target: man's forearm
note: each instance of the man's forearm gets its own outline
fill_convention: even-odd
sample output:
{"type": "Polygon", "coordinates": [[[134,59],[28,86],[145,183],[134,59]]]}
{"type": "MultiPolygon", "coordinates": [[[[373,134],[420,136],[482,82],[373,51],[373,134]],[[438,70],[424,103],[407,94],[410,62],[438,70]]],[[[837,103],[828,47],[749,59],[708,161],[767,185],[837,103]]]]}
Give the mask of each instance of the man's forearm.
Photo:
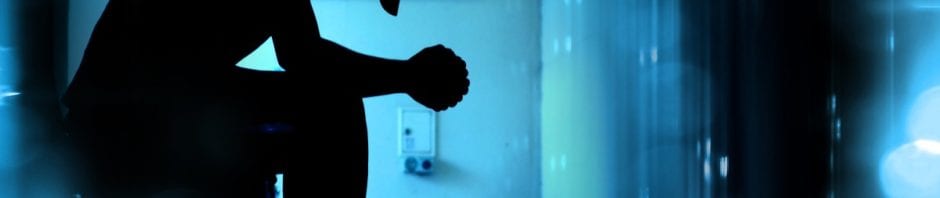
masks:
{"type": "Polygon", "coordinates": [[[343,76],[347,76],[350,81],[347,85],[353,85],[349,89],[354,89],[363,97],[367,97],[406,92],[412,86],[413,76],[413,72],[409,72],[410,67],[408,61],[402,60],[387,59],[359,53],[333,42],[325,39],[322,45],[336,56],[334,60],[335,67],[343,67],[336,70],[344,72],[343,76]]]}
{"type": "Polygon", "coordinates": [[[309,1],[274,1],[279,3],[280,15],[275,17],[276,24],[272,25],[273,38],[278,61],[288,73],[294,73],[307,78],[316,78],[321,79],[338,78],[333,81],[319,81],[322,85],[317,86],[342,86],[337,88],[344,89],[365,97],[396,93],[407,92],[413,79],[407,76],[411,75],[407,61],[386,59],[367,55],[356,52],[338,44],[320,37],[317,27],[316,19],[309,1]]]}

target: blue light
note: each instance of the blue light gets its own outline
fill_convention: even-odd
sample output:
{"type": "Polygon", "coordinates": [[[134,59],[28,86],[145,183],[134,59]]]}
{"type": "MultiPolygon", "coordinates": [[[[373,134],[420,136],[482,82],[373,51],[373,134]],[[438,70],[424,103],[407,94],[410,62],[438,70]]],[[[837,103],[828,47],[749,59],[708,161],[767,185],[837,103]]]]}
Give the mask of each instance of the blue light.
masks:
{"type": "Polygon", "coordinates": [[[889,35],[888,41],[889,49],[892,53],[895,49],[895,36],[893,31],[891,31],[889,35]]]}
{"type": "Polygon", "coordinates": [[[898,53],[899,68],[903,68],[898,85],[904,86],[892,87],[901,90],[899,98],[907,98],[916,97],[915,100],[903,99],[899,106],[907,117],[896,123],[892,121],[891,125],[902,124],[891,128],[884,139],[891,147],[881,159],[879,169],[882,188],[885,194],[890,197],[940,197],[940,147],[940,89],[940,66],[940,59],[936,59],[940,45],[940,37],[935,36],[940,26],[934,17],[940,6],[940,1],[932,0],[904,0],[898,2],[909,9],[901,17],[891,19],[905,21],[901,25],[892,27],[891,37],[899,36],[903,32],[908,41],[917,42],[900,42],[900,36],[894,45],[898,49],[904,48],[907,53],[898,53]],[[897,26],[899,33],[893,31],[897,26]]]}
{"type": "Polygon", "coordinates": [[[908,1],[913,8],[920,9],[936,9],[940,8],[940,2],[933,0],[912,0],[908,1]]]}
{"type": "Polygon", "coordinates": [[[283,173],[280,173],[276,174],[276,181],[274,185],[274,197],[277,198],[284,198],[283,193],[283,183],[284,185],[283,178],[283,173]]]}
{"type": "Polygon", "coordinates": [[[0,197],[17,197],[19,184],[15,178],[19,177],[17,160],[18,156],[18,144],[16,135],[18,134],[18,125],[16,113],[18,110],[14,105],[4,105],[10,98],[20,94],[13,89],[17,80],[17,73],[16,46],[12,45],[14,42],[12,35],[14,25],[13,13],[14,2],[10,0],[0,0],[0,197]]]}
{"type": "Polygon", "coordinates": [[[720,177],[724,179],[727,178],[729,170],[729,165],[728,156],[723,156],[719,158],[719,171],[720,177]]]}
{"type": "Polygon", "coordinates": [[[14,92],[10,86],[4,85],[0,85],[0,107],[5,106],[6,106],[8,99],[21,94],[21,93],[15,91],[14,92]]]}
{"type": "Polygon", "coordinates": [[[908,119],[908,131],[911,138],[916,139],[925,139],[929,140],[940,141],[940,121],[937,120],[940,118],[940,87],[934,87],[922,93],[915,102],[911,109],[910,116],[908,119]]]}
{"type": "Polygon", "coordinates": [[[933,141],[929,140],[918,140],[914,142],[914,146],[918,149],[922,151],[925,151],[931,154],[938,155],[940,155],[940,142],[933,141]]]}
{"type": "Polygon", "coordinates": [[[891,197],[940,197],[940,172],[940,124],[937,120],[940,116],[940,87],[934,87],[922,93],[917,99],[911,109],[908,119],[908,133],[913,142],[905,144],[892,151],[881,163],[880,175],[882,187],[887,195],[891,197]]]}
{"type": "Polygon", "coordinates": [[[886,194],[890,197],[940,197],[940,160],[940,142],[925,140],[918,140],[913,143],[906,144],[891,152],[884,160],[881,165],[881,182],[886,194]]]}
{"type": "Polygon", "coordinates": [[[20,95],[20,93],[18,92],[7,91],[9,92],[4,92],[0,93],[0,97],[10,97],[20,95]]]}

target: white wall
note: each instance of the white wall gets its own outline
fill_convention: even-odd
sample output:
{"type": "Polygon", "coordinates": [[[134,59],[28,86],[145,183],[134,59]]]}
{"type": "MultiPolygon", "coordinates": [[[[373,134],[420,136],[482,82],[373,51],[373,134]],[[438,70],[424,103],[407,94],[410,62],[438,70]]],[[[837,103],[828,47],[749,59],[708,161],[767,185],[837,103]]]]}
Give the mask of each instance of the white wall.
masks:
{"type": "MultiPolygon", "coordinates": [[[[436,171],[432,176],[420,177],[404,174],[398,164],[397,147],[397,108],[420,106],[403,94],[365,99],[370,146],[368,197],[540,197],[540,148],[538,103],[540,95],[539,16],[539,0],[449,0],[443,1],[403,0],[398,18],[385,14],[377,0],[314,0],[313,2],[323,36],[361,52],[390,58],[405,59],[425,46],[442,43],[455,50],[468,63],[471,81],[470,92],[458,107],[438,114],[438,153],[436,171]]],[[[71,1],[69,19],[69,58],[70,72],[74,72],[90,32],[106,1],[102,0],[71,1]]]]}
{"type": "Polygon", "coordinates": [[[543,195],[548,198],[609,197],[700,197],[701,171],[719,172],[711,166],[696,161],[696,143],[700,129],[698,113],[691,112],[704,104],[698,95],[686,93],[697,91],[695,86],[684,87],[701,73],[694,68],[683,64],[680,55],[678,9],[680,0],[620,0],[616,1],[559,0],[544,1],[542,25],[543,89],[541,108],[543,195]]]}
{"type": "Polygon", "coordinates": [[[396,95],[366,99],[367,119],[370,136],[370,162],[369,197],[539,197],[540,189],[538,112],[539,82],[539,0],[499,0],[403,1],[397,18],[384,13],[377,0],[337,0],[333,1],[313,1],[323,36],[365,53],[400,59],[405,59],[425,46],[442,43],[454,49],[468,63],[471,81],[470,92],[458,107],[438,114],[438,171],[430,177],[417,177],[403,174],[398,165],[396,134],[397,121],[395,108],[419,106],[406,95],[396,95]]]}

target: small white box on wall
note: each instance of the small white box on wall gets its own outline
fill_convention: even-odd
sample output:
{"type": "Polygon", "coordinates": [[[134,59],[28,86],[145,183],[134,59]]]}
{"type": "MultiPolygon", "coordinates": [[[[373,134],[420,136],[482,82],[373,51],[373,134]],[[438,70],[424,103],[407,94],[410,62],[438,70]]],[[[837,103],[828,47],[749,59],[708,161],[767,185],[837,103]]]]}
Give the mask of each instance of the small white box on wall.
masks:
{"type": "Polygon", "coordinates": [[[406,174],[427,175],[431,174],[434,166],[434,160],[436,153],[436,115],[434,111],[424,108],[400,108],[398,116],[399,120],[398,127],[398,151],[402,168],[406,174]]]}
{"type": "Polygon", "coordinates": [[[429,157],[436,155],[436,125],[435,112],[429,109],[421,108],[399,108],[398,143],[400,156],[409,155],[413,155],[429,157]]]}

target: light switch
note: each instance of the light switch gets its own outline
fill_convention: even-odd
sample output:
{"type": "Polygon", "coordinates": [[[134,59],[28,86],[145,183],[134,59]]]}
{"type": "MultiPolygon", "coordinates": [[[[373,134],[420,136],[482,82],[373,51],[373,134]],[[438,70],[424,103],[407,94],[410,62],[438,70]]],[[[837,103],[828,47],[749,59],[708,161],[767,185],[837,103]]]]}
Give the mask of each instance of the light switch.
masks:
{"type": "Polygon", "coordinates": [[[399,155],[410,155],[433,156],[435,153],[435,113],[429,109],[421,108],[401,108],[399,111],[399,126],[398,130],[399,138],[399,155]]]}

